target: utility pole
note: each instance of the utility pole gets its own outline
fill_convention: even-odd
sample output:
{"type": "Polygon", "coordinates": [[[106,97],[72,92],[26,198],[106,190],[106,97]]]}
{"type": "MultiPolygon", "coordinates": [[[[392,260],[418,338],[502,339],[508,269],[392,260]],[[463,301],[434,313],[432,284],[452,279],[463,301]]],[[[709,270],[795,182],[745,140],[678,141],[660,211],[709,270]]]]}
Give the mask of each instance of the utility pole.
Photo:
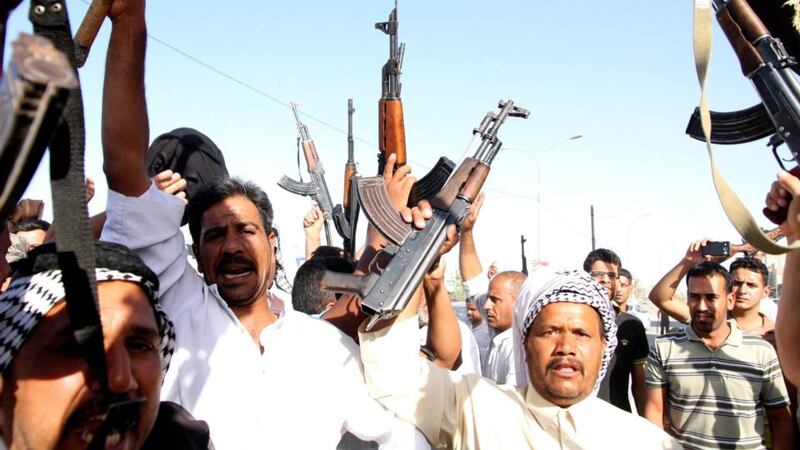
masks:
{"type": "Polygon", "coordinates": [[[592,251],[596,249],[595,238],[595,230],[594,209],[593,205],[590,205],[591,227],[591,247],[592,251]]]}
{"type": "MultiPolygon", "coordinates": [[[[521,235],[520,241],[521,245],[522,270],[521,270],[523,274],[528,275],[527,260],[525,253],[525,242],[527,241],[524,236],[525,235],[521,235]]],[[[537,263],[538,265],[538,260],[537,263]]]]}

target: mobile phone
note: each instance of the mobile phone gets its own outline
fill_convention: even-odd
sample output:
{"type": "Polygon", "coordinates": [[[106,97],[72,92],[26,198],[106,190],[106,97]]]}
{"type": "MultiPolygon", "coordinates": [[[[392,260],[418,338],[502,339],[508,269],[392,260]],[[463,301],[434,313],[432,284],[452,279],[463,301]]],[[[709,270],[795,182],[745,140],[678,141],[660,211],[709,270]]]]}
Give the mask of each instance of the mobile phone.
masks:
{"type": "Polygon", "coordinates": [[[706,245],[702,247],[701,252],[702,256],[723,257],[730,256],[730,241],[709,241],[706,245]]]}

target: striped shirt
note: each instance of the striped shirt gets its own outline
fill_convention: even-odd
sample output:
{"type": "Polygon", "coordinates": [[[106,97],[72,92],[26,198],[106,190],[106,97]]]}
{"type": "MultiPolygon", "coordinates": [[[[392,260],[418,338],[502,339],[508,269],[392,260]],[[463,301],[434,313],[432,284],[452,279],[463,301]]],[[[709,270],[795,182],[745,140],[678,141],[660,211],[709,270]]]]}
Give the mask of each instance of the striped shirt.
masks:
{"type": "Polygon", "coordinates": [[[647,365],[647,384],[650,389],[666,388],[668,392],[667,405],[672,432],[686,449],[763,449],[764,409],[784,407],[790,403],[775,349],[763,339],[743,333],[734,321],[730,319],[731,333],[718,350],[710,350],[689,325],[679,332],[671,333],[657,338],[649,353],[647,365]]]}

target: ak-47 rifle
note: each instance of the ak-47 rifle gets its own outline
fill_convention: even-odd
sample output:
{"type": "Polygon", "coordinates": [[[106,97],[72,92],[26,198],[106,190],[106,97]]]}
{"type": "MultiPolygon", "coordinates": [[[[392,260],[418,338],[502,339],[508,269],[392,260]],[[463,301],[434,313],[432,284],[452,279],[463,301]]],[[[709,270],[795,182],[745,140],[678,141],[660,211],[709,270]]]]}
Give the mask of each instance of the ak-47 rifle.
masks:
{"type": "Polygon", "coordinates": [[[299,195],[312,197],[323,212],[325,232],[328,245],[332,245],[332,240],[329,223],[331,220],[334,207],[324,176],[324,170],[319,158],[315,145],[309,134],[308,129],[299,116],[296,103],[290,103],[295,118],[300,136],[300,142],[307,165],[307,170],[312,180],[306,183],[294,180],[284,175],[279,181],[277,185],[290,192],[299,195]]]}
{"type": "MultiPolygon", "coordinates": [[[[382,94],[379,103],[379,136],[378,175],[382,176],[387,158],[392,154],[396,154],[395,167],[405,166],[407,160],[403,106],[400,95],[402,86],[400,78],[405,48],[405,43],[398,43],[397,0],[395,0],[395,6],[390,14],[387,22],[380,22],[375,24],[375,28],[382,31],[389,36],[389,57],[382,69],[382,94]]],[[[408,206],[416,206],[421,199],[429,199],[440,190],[456,165],[446,157],[441,157],[431,171],[416,182],[409,196],[408,206]]]]}
{"type": "Polygon", "coordinates": [[[7,217],[13,210],[34,174],[49,143],[58,126],[70,90],[78,87],[78,81],[67,58],[53,46],[49,40],[38,36],[23,34],[12,45],[13,55],[0,83],[0,179],[3,183],[0,193],[0,217],[7,217]]]}
{"type": "MultiPolygon", "coordinates": [[[[772,135],[769,144],[779,165],[785,169],[784,161],[777,153],[778,146],[784,142],[792,154],[791,161],[800,162],[800,87],[791,72],[798,63],[786,51],[781,41],[773,37],[746,0],[713,0],[718,22],[729,40],[740,62],[742,72],[752,82],[762,102],[750,108],[732,112],[711,112],[711,142],[721,144],[734,144],[750,142],[772,135]]],[[[700,121],[700,113],[698,107],[691,118],[686,131],[688,135],[701,141],[705,140],[700,121]]],[[[762,213],[777,225],[786,220],[787,209],[772,211],[765,208],[762,213]]],[[[800,176],[800,167],[795,167],[789,171],[796,176],[800,176]]]]}
{"type": "Polygon", "coordinates": [[[526,275],[528,275],[527,260],[525,253],[525,244],[527,240],[524,238],[524,234],[520,236],[521,252],[522,264],[522,268],[521,272],[526,275]]]}
{"type": "Polygon", "coordinates": [[[514,106],[513,101],[499,101],[500,112],[488,112],[480,125],[473,131],[474,136],[469,149],[475,148],[474,156],[464,159],[443,187],[431,201],[433,215],[422,230],[416,230],[402,220],[390,201],[382,176],[359,179],[358,187],[361,204],[369,221],[390,243],[381,252],[391,256],[390,260],[380,273],[371,273],[361,276],[330,272],[326,272],[321,283],[322,288],[338,292],[354,293],[362,297],[361,307],[364,312],[372,317],[368,325],[369,329],[379,320],[394,316],[403,310],[423,277],[433,264],[446,237],[446,227],[451,224],[460,225],[467,215],[489,172],[491,164],[503,144],[497,137],[498,129],[508,117],[528,118],[529,112],[522,108],[514,106]]]}
{"type": "Polygon", "coordinates": [[[382,175],[386,160],[392,153],[396,155],[395,165],[398,167],[407,164],[403,105],[400,95],[402,86],[400,80],[402,66],[405,47],[405,43],[398,43],[397,0],[395,0],[395,6],[390,14],[387,22],[380,22],[375,24],[375,28],[380,30],[389,36],[389,57],[382,69],[382,93],[379,103],[379,136],[378,175],[382,175]]]}
{"type": "Polygon", "coordinates": [[[348,158],[345,166],[343,196],[343,201],[341,205],[336,205],[333,210],[334,222],[338,233],[343,239],[343,247],[349,257],[353,258],[355,254],[355,236],[359,214],[359,206],[357,186],[359,178],[354,158],[353,119],[354,108],[352,99],[348,99],[348,158]]]}

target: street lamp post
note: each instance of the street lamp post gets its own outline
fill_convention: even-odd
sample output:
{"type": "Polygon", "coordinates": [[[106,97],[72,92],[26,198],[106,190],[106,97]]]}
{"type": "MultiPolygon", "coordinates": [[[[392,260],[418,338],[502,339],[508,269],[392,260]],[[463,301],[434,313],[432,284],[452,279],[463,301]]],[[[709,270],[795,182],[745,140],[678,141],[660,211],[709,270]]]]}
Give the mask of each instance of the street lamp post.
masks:
{"type": "Polygon", "coordinates": [[[505,150],[520,150],[530,155],[536,160],[537,166],[537,195],[536,199],[537,205],[537,260],[536,258],[537,264],[541,261],[541,204],[542,170],[542,158],[550,151],[562,144],[582,138],[583,134],[578,134],[557,142],[551,145],[537,155],[524,148],[514,147],[504,147],[505,150]]]}

